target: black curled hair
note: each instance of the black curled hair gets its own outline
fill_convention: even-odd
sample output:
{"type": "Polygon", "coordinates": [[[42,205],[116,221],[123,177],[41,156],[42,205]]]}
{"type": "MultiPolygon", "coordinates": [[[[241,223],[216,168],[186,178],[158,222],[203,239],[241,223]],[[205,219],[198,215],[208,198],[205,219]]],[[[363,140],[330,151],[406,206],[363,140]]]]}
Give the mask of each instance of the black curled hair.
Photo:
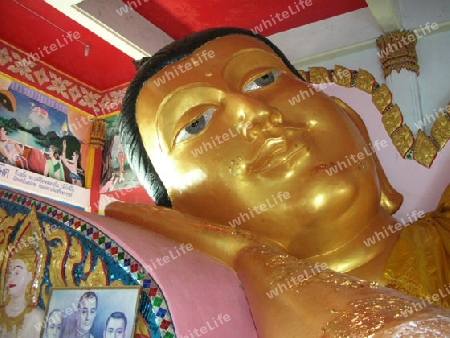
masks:
{"type": "Polygon", "coordinates": [[[166,67],[189,56],[198,49],[207,43],[218,38],[230,35],[243,35],[252,37],[261,41],[270,47],[280,58],[293,73],[303,80],[301,76],[288,60],[284,54],[268,39],[245,29],[228,27],[214,28],[205,30],[191,34],[164,47],[151,57],[140,61],[138,70],[134,78],[127,89],[122,105],[119,124],[119,128],[126,155],[129,160],[130,166],[138,177],[140,182],[157,206],[172,207],[170,198],[144,147],[142,139],[136,119],[136,105],[137,99],[142,88],[146,81],[166,67]]]}

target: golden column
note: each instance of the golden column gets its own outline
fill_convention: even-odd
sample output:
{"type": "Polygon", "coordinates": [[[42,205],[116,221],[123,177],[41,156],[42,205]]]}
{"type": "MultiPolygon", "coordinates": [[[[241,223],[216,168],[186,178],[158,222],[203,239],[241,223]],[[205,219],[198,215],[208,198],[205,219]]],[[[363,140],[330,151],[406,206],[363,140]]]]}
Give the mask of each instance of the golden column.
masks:
{"type": "MultiPolygon", "coordinates": [[[[99,176],[101,168],[101,161],[102,151],[105,143],[106,133],[106,123],[96,118],[91,125],[91,131],[89,145],[89,151],[86,174],[86,188],[91,189],[91,191],[93,187],[98,190],[100,182],[100,178],[99,176]]],[[[92,192],[91,194],[91,200],[92,198],[92,192]]]]}
{"type": "Polygon", "coordinates": [[[380,51],[378,54],[383,68],[386,83],[393,95],[393,100],[400,108],[403,113],[405,125],[408,125],[414,135],[419,131],[416,125],[423,118],[422,114],[420,93],[418,81],[419,69],[418,58],[416,52],[417,36],[411,31],[403,31],[401,32],[394,32],[386,34],[377,39],[377,45],[380,51]]]}
{"type": "MultiPolygon", "coordinates": [[[[417,40],[418,38],[414,32],[410,31],[404,31],[400,32],[392,32],[379,37],[376,42],[379,49],[379,55],[387,85],[391,91],[393,103],[397,104],[403,113],[404,124],[399,128],[392,132],[391,136],[396,147],[401,148],[405,150],[403,156],[412,156],[420,163],[427,167],[431,165],[438,151],[438,145],[426,135],[430,133],[431,125],[426,127],[426,131],[420,130],[421,122],[424,122],[424,117],[422,112],[419,85],[418,80],[419,70],[418,57],[416,51],[417,40]]],[[[389,125],[389,116],[383,116],[383,122],[389,125]]]]}

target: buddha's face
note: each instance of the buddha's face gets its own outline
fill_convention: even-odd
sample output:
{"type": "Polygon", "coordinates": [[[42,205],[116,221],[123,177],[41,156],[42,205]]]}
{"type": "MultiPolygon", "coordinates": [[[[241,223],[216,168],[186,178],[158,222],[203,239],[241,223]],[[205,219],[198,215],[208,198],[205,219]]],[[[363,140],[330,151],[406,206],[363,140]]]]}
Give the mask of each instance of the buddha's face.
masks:
{"type": "Polygon", "coordinates": [[[46,334],[46,338],[60,338],[61,336],[62,315],[62,313],[58,311],[54,311],[49,317],[47,321],[45,332],[46,334]]]}
{"type": "Polygon", "coordinates": [[[77,313],[78,317],[77,319],[78,323],[78,331],[83,332],[89,332],[93,325],[95,318],[97,314],[97,300],[93,297],[85,297],[80,300],[79,308],[77,313]]]}
{"type": "Polygon", "coordinates": [[[7,271],[6,286],[8,290],[9,295],[13,297],[24,297],[26,289],[32,279],[32,273],[28,271],[25,264],[23,260],[19,259],[11,259],[8,266],[7,271]]]}
{"type": "Polygon", "coordinates": [[[364,165],[352,164],[330,176],[327,171],[339,162],[350,161],[350,157],[370,148],[346,113],[329,96],[314,90],[292,73],[270,47],[258,40],[247,36],[235,35],[216,39],[204,45],[188,57],[165,68],[146,82],[138,97],[136,108],[136,118],[145,148],[169,193],[174,209],[208,220],[253,231],[284,245],[288,251],[300,257],[309,257],[331,251],[349,242],[362,232],[363,226],[379,208],[379,189],[373,160],[367,156],[364,165]],[[309,92],[299,103],[293,105],[288,101],[301,92],[309,92]]]}

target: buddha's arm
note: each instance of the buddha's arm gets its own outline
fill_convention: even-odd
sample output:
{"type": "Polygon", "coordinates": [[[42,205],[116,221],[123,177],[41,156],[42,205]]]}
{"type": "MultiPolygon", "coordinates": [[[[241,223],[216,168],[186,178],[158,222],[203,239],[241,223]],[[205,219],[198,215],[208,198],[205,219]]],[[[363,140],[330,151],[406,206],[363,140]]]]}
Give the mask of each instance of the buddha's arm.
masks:
{"type": "Polygon", "coordinates": [[[323,269],[320,261],[316,266],[286,254],[281,248],[270,242],[265,242],[252,234],[225,226],[211,224],[180,214],[174,210],[118,203],[113,203],[106,209],[106,215],[143,226],[155,232],[182,243],[191,243],[194,248],[232,267],[237,273],[243,285],[258,332],[260,337],[279,337],[281,332],[284,337],[366,337],[374,333],[382,335],[387,330],[398,330],[398,327],[407,326],[409,336],[413,337],[418,326],[432,334],[431,329],[442,327],[450,332],[450,312],[429,305],[419,312],[407,312],[417,300],[392,290],[376,286],[342,274],[323,269]],[[418,320],[434,319],[428,324],[419,324],[418,320]],[[402,311],[409,316],[403,318],[402,311]]]}

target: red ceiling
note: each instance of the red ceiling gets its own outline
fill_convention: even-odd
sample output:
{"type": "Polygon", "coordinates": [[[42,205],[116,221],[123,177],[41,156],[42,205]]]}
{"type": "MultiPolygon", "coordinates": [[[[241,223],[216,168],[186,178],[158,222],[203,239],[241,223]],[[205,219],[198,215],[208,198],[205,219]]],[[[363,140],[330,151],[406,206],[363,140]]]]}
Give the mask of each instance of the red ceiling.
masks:
{"type": "Polygon", "coordinates": [[[42,61],[98,90],[105,90],[129,82],[136,73],[131,58],[46,3],[42,0],[0,0],[0,38],[8,43],[17,47],[27,53],[37,53],[41,50],[44,55],[42,61]],[[85,46],[78,42],[63,42],[67,34],[41,18],[32,13],[23,6],[28,8],[65,31],[79,32],[81,41],[90,45],[89,56],[84,56],[85,46]],[[53,52],[49,49],[52,44],[57,43],[57,38],[62,46],[53,52]],[[44,52],[45,45],[50,53],[44,52]]]}
{"type": "Polygon", "coordinates": [[[267,36],[293,28],[363,8],[368,7],[366,0],[310,0],[310,6],[306,6],[307,0],[185,0],[155,0],[151,1],[137,0],[122,0],[122,2],[130,4],[134,10],[161,29],[174,39],[180,38],[190,33],[208,28],[223,26],[232,26],[250,29],[261,24],[263,20],[275,20],[276,24],[264,30],[261,34],[267,36]],[[280,17],[283,11],[288,11],[287,19],[280,17]],[[305,2],[304,8],[298,3],[305,2]]]}
{"type": "MultiPolygon", "coordinates": [[[[136,73],[131,58],[49,5],[43,0],[0,0],[0,39],[28,53],[35,53],[59,41],[65,45],[52,52],[44,54],[42,61],[98,90],[106,90],[129,82],[136,73]],[[84,56],[85,46],[77,41],[65,44],[63,38],[67,35],[54,24],[65,31],[78,32],[82,42],[90,45],[89,56],[84,56]]],[[[288,11],[289,17],[264,30],[261,34],[267,36],[306,24],[366,7],[366,0],[310,0],[312,5],[301,10],[300,0],[154,0],[150,1],[140,0],[121,0],[130,5],[143,16],[175,39],[196,31],[211,27],[233,26],[251,29],[261,24],[263,20],[275,20],[277,13],[288,11]]]]}

